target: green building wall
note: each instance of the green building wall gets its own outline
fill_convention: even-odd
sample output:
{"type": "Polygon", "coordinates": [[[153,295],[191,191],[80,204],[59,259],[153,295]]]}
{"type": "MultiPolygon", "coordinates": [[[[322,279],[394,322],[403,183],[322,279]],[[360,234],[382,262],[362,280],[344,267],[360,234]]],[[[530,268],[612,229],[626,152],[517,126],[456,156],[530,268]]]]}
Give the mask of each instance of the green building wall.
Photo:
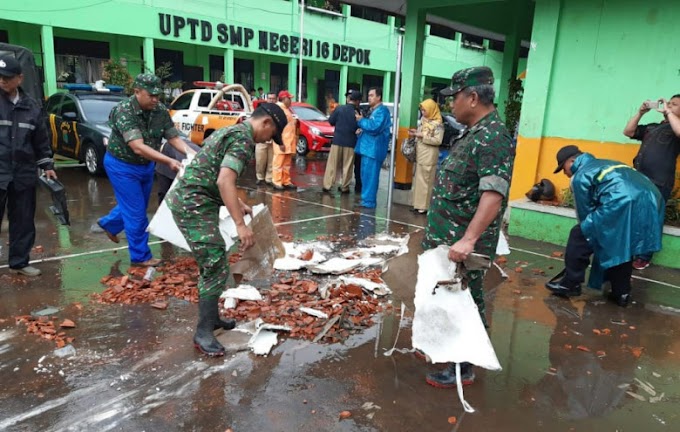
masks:
{"type": "MultiPolygon", "coordinates": [[[[45,44],[41,42],[41,31],[51,27],[54,37],[58,37],[109,42],[110,57],[116,59],[124,58],[131,74],[139,73],[145,65],[143,47],[152,40],[153,47],[181,51],[187,66],[202,66],[206,81],[210,76],[209,55],[226,56],[230,50],[236,59],[251,59],[255,61],[254,86],[269,90],[269,67],[272,62],[286,63],[290,61],[297,62],[297,56],[262,51],[258,47],[257,35],[259,30],[297,36],[300,30],[300,13],[296,2],[281,0],[258,0],[256,7],[246,7],[241,3],[231,0],[178,1],[174,0],[116,0],[85,5],[79,0],[62,0],[56,8],[45,8],[45,0],[26,0],[0,15],[0,30],[7,30],[10,43],[26,46],[34,52],[38,63],[42,66],[44,56],[53,57],[53,53],[45,52],[45,44]],[[197,38],[192,40],[188,25],[182,29],[178,37],[161,34],[158,14],[166,14],[210,22],[214,36],[208,41],[201,41],[199,30],[197,38]],[[252,28],[255,32],[255,38],[247,47],[220,43],[215,35],[217,25],[222,24],[252,28]]],[[[317,82],[324,79],[326,69],[341,71],[340,86],[352,83],[362,85],[364,75],[376,75],[388,81],[384,100],[392,100],[398,31],[393,17],[385,24],[351,17],[349,6],[344,6],[341,15],[322,14],[305,10],[303,36],[314,41],[342,44],[360,49],[370,50],[370,66],[317,58],[316,52],[304,58],[303,64],[307,69],[307,99],[313,104],[317,99],[317,82]]],[[[500,74],[503,53],[491,50],[479,51],[461,47],[460,38],[452,40],[431,36],[428,29],[423,72],[428,81],[447,82],[454,71],[463,67],[486,64],[500,74]]],[[[46,94],[56,91],[56,77],[46,76],[46,94]]],[[[289,75],[289,88],[297,89],[297,78],[289,75]]]]}
{"type": "MultiPolygon", "coordinates": [[[[550,178],[560,190],[568,187],[568,180],[562,175],[553,174],[556,151],[564,144],[575,144],[599,157],[613,159],[631,164],[640,143],[629,140],[621,131],[645,99],[669,98],[680,91],[680,45],[672,34],[680,14],[680,2],[667,2],[659,0],[610,0],[599,2],[588,0],[538,0],[536,4],[531,46],[528,64],[511,198],[519,198],[540,178],[550,178]]],[[[643,116],[642,123],[659,122],[663,118],[658,112],[643,116]]]]}

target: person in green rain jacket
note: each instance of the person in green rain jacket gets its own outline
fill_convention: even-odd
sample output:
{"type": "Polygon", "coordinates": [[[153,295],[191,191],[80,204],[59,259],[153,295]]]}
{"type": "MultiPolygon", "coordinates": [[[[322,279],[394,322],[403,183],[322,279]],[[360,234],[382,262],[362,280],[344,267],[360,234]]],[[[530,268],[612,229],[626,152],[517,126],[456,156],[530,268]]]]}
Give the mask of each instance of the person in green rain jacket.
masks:
{"type": "Polygon", "coordinates": [[[581,152],[577,146],[569,145],[559,150],[557,154],[558,166],[554,173],[561,171],[570,178],[579,223],[570,232],[565,255],[565,270],[546,284],[547,288],[555,294],[565,296],[577,296],[581,294],[581,283],[585,278],[585,272],[590,261],[590,255],[594,256],[589,283],[590,288],[600,289],[605,280],[610,280],[612,291],[608,297],[624,308],[630,301],[632,262],[633,257],[661,250],[661,236],[664,217],[664,202],[657,188],[647,177],[629,166],[616,161],[595,158],[592,154],[581,152]]]}

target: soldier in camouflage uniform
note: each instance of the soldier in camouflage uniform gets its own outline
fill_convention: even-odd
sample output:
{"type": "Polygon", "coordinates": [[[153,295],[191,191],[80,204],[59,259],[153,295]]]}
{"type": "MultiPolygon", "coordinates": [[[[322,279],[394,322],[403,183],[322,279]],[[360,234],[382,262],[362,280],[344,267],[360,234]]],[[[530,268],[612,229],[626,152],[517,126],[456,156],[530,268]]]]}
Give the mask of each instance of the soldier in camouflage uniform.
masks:
{"type": "Polygon", "coordinates": [[[124,230],[129,244],[130,259],[133,265],[154,266],[159,264],[160,260],[153,258],[148,243],[149,235],[147,231],[148,221],[146,213],[154,178],[155,163],[166,163],[173,171],[177,171],[181,165],[178,161],[159,152],[163,138],[184,155],[186,146],[179,136],[165,106],[158,101],[162,91],[160,79],[153,74],[139,74],[134,81],[134,94],[114,107],[109,116],[109,123],[112,129],[104,161],[104,165],[115,194],[117,204],[108,214],[96,221],[112,242],[119,243],[118,234],[124,230]]]}
{"type": "Polygon", "coordinates": [[[199,267],[199,317],[194,343],[197,349],[210,356],[224,356],[224,348],[214,337],[213,330],[220,327],[228,330],[234,328],[236,322],[220,320],[218,312],[218,298],[225,288],[229,277],[229,267],[224,240],[219,229],[219,208],[225,205],[235,223],[241,243],[240,250],[244,251],[254,244],[253,232],[244,224],[244,216],[252,210],[237,197],[236,181],[254,155],[256,142],[267,142],[273,139],[276,144],[282,145],[281,133],[288,122],[283,111],[277,104],[261,103],[253,113],[251,118],[243,123],[216,131],[204,143],[203,148],[189,165],[175,188],[168,192],[166,199],[178,227],[187,241],[199,267]]]}
{"type": "MultiPolygon", "coordinates": [[[[499,238],[502,216],[506,208],[515,152],[513,140],[493,105],[494,93],[492,71],[486,67],[475,67],[458,71],[453,75],[451,86],[441,91],[443,95],[453,97],[451,108],[457,120],[468,127],[462,137],[457,140],[449,155],[443,161],[435,182],[423,245],[423,249],[431,249],[443,244],[450,245],[449,258],[455,262],[463,262],[473,251],[494,258],[499,238]]],[[[468,271],[469,288],[486,326],[484,298],[482,287],[483,271],[468,271]]],[[[450,388],[456,385],[455,364],[450,364],[446,370],[428,375],[426,381],[431,385],[442,388],[450,388]]],[[[461,363],[462,384],[471,384],[475,378],[470,363],[461,363]]]]}

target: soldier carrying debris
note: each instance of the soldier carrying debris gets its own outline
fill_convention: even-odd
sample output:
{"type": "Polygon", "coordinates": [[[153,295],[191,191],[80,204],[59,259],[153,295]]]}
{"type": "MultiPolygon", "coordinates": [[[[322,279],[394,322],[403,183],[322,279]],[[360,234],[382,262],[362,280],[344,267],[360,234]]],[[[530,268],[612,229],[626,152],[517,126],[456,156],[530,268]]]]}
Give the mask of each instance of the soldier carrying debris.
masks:
{"type": "Polygon", "coordinates": [[[241,242],[239,250],[244,251],[254,244],[254,233],[244,224],[244,214],[253,214],[251,209],[237,197],[236,181],[254,155],[256,142],[265,142],[273,139],[276,144],[282,145],[281,133],[287,123],[285,114],[277,104],[261,103],[253,113],[251,118],[243,123],[216,131],[204,143],[203,148],[189,165],[175,188],[167,194],[166,200],[178,227],[187,241],[199,267],[199,318],[194,340],[195,347],[208,356],[224,356],[224,347],[214,338],[213,331],[217,328],[232,329],[236,326],[234,320],[221,321],[218,311],[218,297],[226,287],[229,274],[229,267],[224,240],[219,229],[219,208],[224,205],[233,219],[241,242]]]}
{"type": "MultiPolygon", "coordinates": [[[[441,91],[441,95],[452,96],[451,107],[457,120],[468,127],[463,136],[458,139],[448,157],[443,161],[435,182],[423,246],[427,250],[443,244],[450,245],[448,257],[451,261],[460,262],[468,260],[474,252],[494,258],[500,234],[501,219],[507,205],[507,200],[515,152],[511,137],[494,106],[493,72],[487,67],[474,67],[458,71],[453,75],[451,85],[441,91]]],[[[482,319],[486,326],[484,296],[481,286],[485,270],[467,270],[465,277],[482,319]]],[[[441,372],[429,374],[426,379],[428,384],[441,388],[452,388],[456,386],[455,363],[450,363],[448,368],[441,372]]],[[[461,363],[461,378],[464,385],[472,384],[475,377],[470,363],[461,363]]]]}

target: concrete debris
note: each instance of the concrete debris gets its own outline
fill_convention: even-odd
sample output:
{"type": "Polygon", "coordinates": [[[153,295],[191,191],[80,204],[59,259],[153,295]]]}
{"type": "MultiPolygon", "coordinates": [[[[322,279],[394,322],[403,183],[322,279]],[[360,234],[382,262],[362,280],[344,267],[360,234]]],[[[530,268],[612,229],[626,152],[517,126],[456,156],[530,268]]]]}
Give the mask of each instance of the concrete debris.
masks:
{"type": "Polygon", "coordinates": [[[307,267],[310,272],[317,274],[331,274],[338,275],[347,273],[361,265],[361,261],[357,260],[351,260],[337,257],[329,260],[321,264],[309,266],[307,267]]]}
{"type": "Polygon", "coordinates": [[[300,259],[286,256],[288,257],[276,259],[274,263],[274,269],[284,271],[292,271],[299,270],[306,267],[311,262],[305,261],[300,259]]]}
{"type": "Polygon", "coordinates": [[[384,296],[392,293],[385,283],[380,283],[370,280],[363,278],[345,276],[341,276],[339,279],[342,283],[349,284],[358,285],[367,292],[372,293],[378,296],[384,296]]]}
{"type": "Polygon", "coordinates": [[[226,309],[232,309],[236,308],[238,301],[237,299],[231,297],[227,297],[225,298],[224,299],[223,308],[226,309]]]}
{"type": "Polygon", "coordinates": [[[76,355],[76,350],[73,346],[69,344],[62,348],[58,349],[53,352],[54,355],[61,358],[66,357],[71,357],[76,355]]]}
{"type": "Polygon", "coordinates": [[[665,397],[665,393],[662,393],[658,396],[654,397],[650,397],[649,400],[650,403],[655,403],[659,402],[665,397]]]}
{"type": "Polygon", "coordinates": [[[636,378],[633,380],[635,380],[639,387],[652,396],[656,396],[656,392],[652,385],[650,383],[644,382],[636,378]]]}
{"type": "Polygon", "coordinates": [[[643,396],[638,394],[631,391],[626,391],[627,394],[632,397],[638,400],[645,402],[646,400],[647,399],[643,396]]]}
{"type": "Polygon", "coordinates": [[[324,319],[328,319],[328,314],[318,310],[306,307],[300,307],[299,310],[307,314],[315,317],[324,319]]]}
{"type": "Polygon", "coordinates": [[[47,317],[51,315],[57,314],[60,310],[59,308],[52,306],[48,306],[44,308],[43,309],[31,312],[31,316],[36,318],[41,317],[47,317]]]}
{"type": "Polygon", "coordinates": [[[241,285],[236,288],[231,288],[226,290],[221,296],[223,298],[232,298],[240,300],[248,300],[255,301],[262,300],[262,296],[259,291],[255,287],[248,285],[241,285]]]}
{"type": "MultiPolygon", "coordinates": [[[[383,311],[385,307],[374,296],[365,295],[360,286],[336,281],[327,282],[321,290],[317,281],[306,279],[297,279],[298,276],[282,277],[277,283],[273,283],[270,290],[262,290],[263,301],[242,301],[233,309],[223,310],[224,317],[235,319],[239,322],[260,319],[268,325],[283,325],[290,330],[290,337],[334,343],[345,340],[353,333],[373,325],[373,315],[383,311]],[[327,323],[304,312],[304,307],[324,314],[327,323]]],[[[354,277],[376,281],[380,280],[381,269],[373,269],[367,272],[354,274],[354,277]]],[[[252,325],[247,329],[242,325],[234,330],[239,331],[246,331],[252,334],[259,328],[252,325]]]]}

